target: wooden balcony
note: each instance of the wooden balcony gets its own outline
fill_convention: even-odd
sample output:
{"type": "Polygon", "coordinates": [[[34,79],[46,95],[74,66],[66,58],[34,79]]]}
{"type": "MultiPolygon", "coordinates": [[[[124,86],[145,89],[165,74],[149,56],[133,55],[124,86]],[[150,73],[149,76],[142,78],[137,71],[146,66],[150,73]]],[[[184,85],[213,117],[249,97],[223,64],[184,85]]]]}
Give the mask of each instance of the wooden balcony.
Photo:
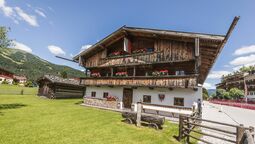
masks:
{"type": "Polygon", "coordinates": [[[82,85],[91,86],[130,86],[139,87],[143,86],[150,87],[157,87],[176,88],[193,88],[197,86],[197,76],[195,75],[189,76],[191,75],[187,76],[172,76],[154,77],[150,76],[130,77],[97,77],[95,78],[91,77],[83,78],[81,79],[81,83],[82,85]]]}
{"type": "Polygon", "coordinates": [[[128,55],[124,55],[109,57],[101,59],[100,58],[99,65],[101,67],[113,66],[130,65],[135,65],[146,64],[161,63],[180,62],[194,60],[194,58],[190,56],[176,55],[173,56],[167,53],[167,54],[163,52],[148,52],[146,53],[132,54],[128,55]]]}

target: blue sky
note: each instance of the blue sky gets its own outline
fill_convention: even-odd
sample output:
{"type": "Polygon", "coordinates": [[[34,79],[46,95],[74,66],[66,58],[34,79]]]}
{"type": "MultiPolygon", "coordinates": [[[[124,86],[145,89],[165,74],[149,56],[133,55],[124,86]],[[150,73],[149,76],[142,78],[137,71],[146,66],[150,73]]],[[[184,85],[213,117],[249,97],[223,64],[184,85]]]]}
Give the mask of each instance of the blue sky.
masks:
{"type": "Polygon", "coordinates": [[[211,1],[199,0],[195,1],[173,0],[163,0],[159,1],[153,0],[131,0],[127,1],[117,0],[110,0],[106,1],[98,0],[45,0],[41,1],[35,0],[0,0],[0,25],[10,27],[11,31],[9,35],[16,43],[16,48],[24,49],[53,63],[67,65],[79,69],[83,69],[76,64],[58,59],[53,55],[60,55],[69,58],[80,52],[81,48],[95,43],[123,25],[141,27],[164,29],[195,32],[222,34],[226,33],[234,17],[238,15],[242,17],[228,42],[224,48],[206,81],[205,86],[208,88],[213,88],[215,83],[219,82],[220,76],[234,70],[243,65],[253,65],[255,62],[255,0],[247,0],[243,1],[239,0],[215,0],[211,1]]]}

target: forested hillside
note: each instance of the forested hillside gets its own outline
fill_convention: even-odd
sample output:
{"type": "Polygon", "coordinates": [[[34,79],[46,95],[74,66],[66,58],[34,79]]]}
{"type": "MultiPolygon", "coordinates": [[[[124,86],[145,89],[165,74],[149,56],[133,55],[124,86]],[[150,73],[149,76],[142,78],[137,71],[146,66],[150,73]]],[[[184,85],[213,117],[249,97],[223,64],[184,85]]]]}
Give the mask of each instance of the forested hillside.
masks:
{"type": "Polygon", "coordinates": [[[60,75],[60,73],[64,71],[66,72],[68,77],[77,77],[84,76],[84,73],[78,70],[65,66],[58,65],[54,64],[42,59],[39,57],[27,52],[16,49],[8,48],[1,48],[0,46],[0,67],[12,72],[18,75],[23,75],[27,76],[29,80],[35,80],[39,77],[45,74],[49,74],[60,75]]]}

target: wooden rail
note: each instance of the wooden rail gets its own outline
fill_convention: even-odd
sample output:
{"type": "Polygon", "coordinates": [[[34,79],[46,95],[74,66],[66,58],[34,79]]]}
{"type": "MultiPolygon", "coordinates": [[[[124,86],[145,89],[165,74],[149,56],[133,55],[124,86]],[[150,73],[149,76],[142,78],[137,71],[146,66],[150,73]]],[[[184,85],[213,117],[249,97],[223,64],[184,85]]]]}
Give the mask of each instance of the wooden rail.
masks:
{"type": "Polygon", "coordinates": [[[166,87],[170,88],[171,87],[176,88],[174,87],[185,88],[194,88],[196,85],[197,87],[197,81],[196,77],[179,77],[181,78],[175,77],[160,77],[156,78],[154,77],[150,77],[144,78],[146,77],[141,78],[125,77],[118,77],[102,78],[98,77],[96,78],[84,78],[81,80],[81,84],[83,85],[90,86],[127,86],[125,85],[134,86],[139,86],[158,87],[166,87]]]}
{"type": "Polygon", "coordinates": [[[234,125],[220,122],[208,120],[193,116],[186,116],[183,115],[179,116],[179,133],[178,140],[186,139],[188,143],[190,142],[190,138],[192,138],[205,143],[208,144],[212,144],[212,142],[193,136],[191,132],[196,133],[213,138],[232,143],[237,144],[241,144],[243,140],[243,136],[245,131],[247,130],[251,133],[253,134],[253,138],[254,136],[254,127],[245,127],[242,125],[234,125]],[[226,138],[212,134],[209,134],[205,132],[200,131],[193,128],[203,128],[217,132],[220,132],[224,134],[230,135],[236,138],[235,140],[226,138]],[[218,128],[201,124],[201,122],[205,122],[210,123],[217,124],[221,126],[225,126],[234,128],[237,130],[233,132],[234,131],[227,130],[223,128],[218,128]]]}
{"type": "Polygon", "coordinates": [[[108,66],[125,65],[144,64],[149,64],[167,62],[178,62],[194,60],[194,58],[180,57],[182,56],[176,57],[171,57],[162,52],[148,52],[150,53],[146,53],[136,54],[126,55],[110,57],[102,59],[99,61],[99,65],[105,67],[103,66],[108,66]]]}

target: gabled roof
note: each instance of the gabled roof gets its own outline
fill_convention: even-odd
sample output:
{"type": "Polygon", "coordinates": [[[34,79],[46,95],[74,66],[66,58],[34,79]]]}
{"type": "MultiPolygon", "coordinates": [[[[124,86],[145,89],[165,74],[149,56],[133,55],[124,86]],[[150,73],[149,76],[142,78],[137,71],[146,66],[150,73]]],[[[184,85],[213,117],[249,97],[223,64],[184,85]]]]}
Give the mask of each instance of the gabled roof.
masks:
{"type": "Polygon", "coordinates": [[[51,75],[45,75],[41,77],[36,81],[39,83],[41,82],[39,81],[46,80],[47,80],[51,82],[52,83],[60,84],[71,85],[80,86],[80,84],[79,80],[71,79],[65,79],[57,76],[51,75]]]}
{"type": "Polygon", "coordinates": [[[0,67],[0,71],[3,71],[10,74],[14,74],[14,73],[10,71],[0,67]]]}
{"type": "Polygon", "coordinates": [[[226,35],[207,34],[203,33],[187,32],[178,31],[168,30],[164,30],[147,28],[129,27],[128,27],[124,25],[125,26],[123,26],[112,33],[87,49],[83,51],[74,57],[73,59],[77,61],[79,58],[79,56],[83,56],[89,53],[94,50],[95,50],[99,47],[103,47],[104,43],[106,43],[110,41],[119,37],[123,37],[128,34],[132,35],[133,34],[140,34],[145,35],[148,37],[164,36],[182,38],[200,38],[200,40],[207,40],[217,42],[221,42],[224,40],[225,36],[226,35]]]}

